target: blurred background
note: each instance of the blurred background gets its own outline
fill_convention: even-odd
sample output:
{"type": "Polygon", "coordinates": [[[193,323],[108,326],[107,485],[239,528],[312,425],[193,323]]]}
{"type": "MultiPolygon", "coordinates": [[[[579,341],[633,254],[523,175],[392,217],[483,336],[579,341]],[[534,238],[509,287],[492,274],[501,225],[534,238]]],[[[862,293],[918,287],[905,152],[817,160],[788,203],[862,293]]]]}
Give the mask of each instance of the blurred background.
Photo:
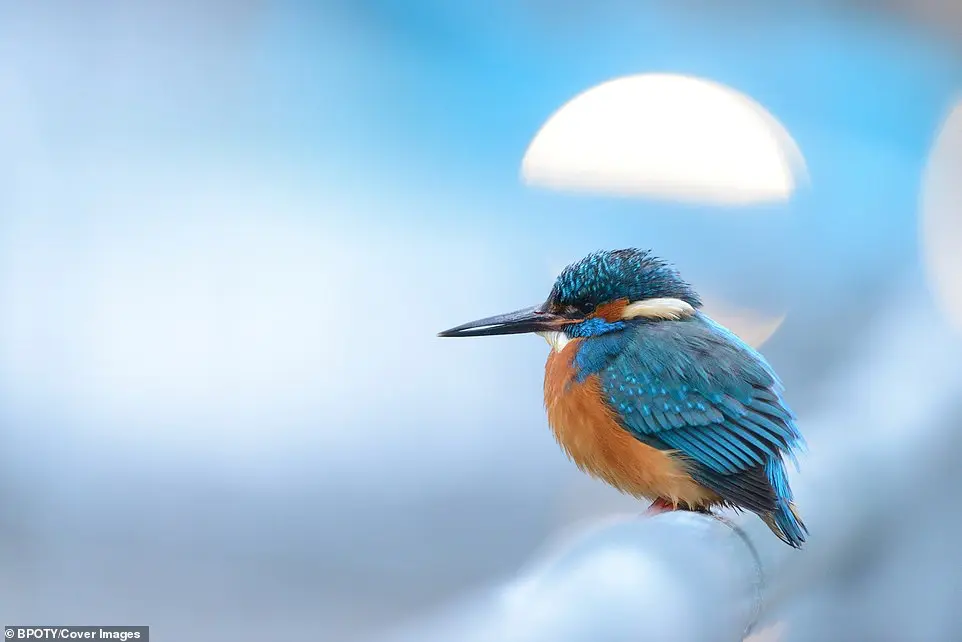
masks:
{"type": "MultiPolygon", "coordinates": [[[[885,385],[860,397],[837,394],[838,387],[872,373],[871,356],[905,333],[919,338],[905,353],[917,382],[930,372],[920,360],[953,351],[962,324],[962,108],[962,8],[951,1],[657,2],[507,0],[276,0],[0,2],[0,624],[149,624],[158,640],[372,639],[421,620],[450,602],[511,577],[550,540],[575,522],[643,507],[584,477],[564,458],[547,429],[541,394],[545,343],[530,337],[455,342],[436,340],[435,332],[461,322],[543,301],[561,267],[599,248],[648,247],[676,264],[721,318],[757,345],[779,371],[812,446],[810,469],[832,460],[832,413],[900,413],[908,426],[926,399],[906,399],[899,369],[887,369],[885,385]],[[656,72],[709,82],[634,85],[567,116],[564,107],[611,79],[656,72]]],[[[905,500],[921,516],[935,492],[939,509],[920,530],[867,529],[857,540],[882,542],[799,620],[834,630],[789,626],[780,639],[928,641],[957,638],[959,502],[956,409],[932,418],[924,438],[945,460],[905,458],[905,466],[933,472],[905,500]],[[917,609],[925,637],[887,637],[893,609],[917,609]]],[[[930,375],[940,386],[955,385],[962,372],[954,361],[930,375]]],[[[865,449],[879,438],[865,425],[865,449]]]]}

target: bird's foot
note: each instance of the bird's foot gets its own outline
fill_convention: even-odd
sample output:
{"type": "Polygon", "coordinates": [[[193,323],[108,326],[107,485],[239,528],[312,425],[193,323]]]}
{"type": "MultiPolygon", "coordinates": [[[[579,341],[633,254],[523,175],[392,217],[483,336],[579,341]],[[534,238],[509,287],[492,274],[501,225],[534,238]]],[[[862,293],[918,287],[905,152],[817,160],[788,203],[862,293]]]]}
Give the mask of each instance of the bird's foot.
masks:
{"type": "Polygon", "coordinates": [[[663,498],[657,498],[650,506],[644,515],[652,516],[667,512],[673,511],[677,509],[673,503],[663,498]]]}

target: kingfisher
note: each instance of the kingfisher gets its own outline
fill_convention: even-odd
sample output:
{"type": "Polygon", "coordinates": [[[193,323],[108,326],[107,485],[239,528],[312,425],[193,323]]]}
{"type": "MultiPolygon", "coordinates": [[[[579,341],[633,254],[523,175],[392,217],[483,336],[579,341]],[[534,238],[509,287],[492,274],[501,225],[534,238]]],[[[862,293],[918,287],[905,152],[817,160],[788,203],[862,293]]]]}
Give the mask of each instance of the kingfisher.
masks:
{"type": "Polygon", "coordinates": [[[469,337],[526,333],[542,335],[551,348],[544,377],[544,402],[550,427],[565,453],[581,470],[634,497],[651,501],[650,514],[674,510],[705,512],[721,507],[754,512],[785,544],[801,549],[809,532],[795,508],[784,459],[794,460],[804,444],[793,413],[784,400],[782,383],[764,357],[702,311],[701,297],[673,266],[646,250],[630,249],[595,252],[563,269],[544,304],[466,323],[439,333],[439,337],[469,337]]]}

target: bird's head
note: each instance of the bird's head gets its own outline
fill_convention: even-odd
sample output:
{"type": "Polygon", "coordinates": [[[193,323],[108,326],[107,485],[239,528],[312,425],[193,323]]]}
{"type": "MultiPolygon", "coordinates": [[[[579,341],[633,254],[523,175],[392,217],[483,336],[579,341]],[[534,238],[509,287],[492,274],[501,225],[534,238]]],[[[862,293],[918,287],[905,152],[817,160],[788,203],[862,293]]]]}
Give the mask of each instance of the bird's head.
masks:
{"type": "Polygon", "coordinates": [[[566,267],[558,277],[546,301],[540,305],[463,324],[440,333],[440,337],[464,337],[537,332],[558,350],[570,339],[591,337],[622,329],[632,320],[645,319],[650,321],[683,319],[692,315],[701,304],[699,297],[688,283],[684,281],[673,267],[645,251],[634,249],[595,252],[566,267]]]}

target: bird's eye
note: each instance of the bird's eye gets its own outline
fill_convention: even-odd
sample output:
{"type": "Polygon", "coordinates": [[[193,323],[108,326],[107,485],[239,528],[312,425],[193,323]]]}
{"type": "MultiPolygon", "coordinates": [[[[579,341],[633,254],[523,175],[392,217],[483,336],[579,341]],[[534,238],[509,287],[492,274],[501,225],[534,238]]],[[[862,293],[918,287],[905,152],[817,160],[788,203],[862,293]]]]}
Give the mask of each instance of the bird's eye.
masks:
{"type": "Polygon", "coordinates": [[[586,315],[589,314],[595,310],[595,304],[591,302],[582,302],[578,307],[578,309],[581,313],[586,315]]]}

